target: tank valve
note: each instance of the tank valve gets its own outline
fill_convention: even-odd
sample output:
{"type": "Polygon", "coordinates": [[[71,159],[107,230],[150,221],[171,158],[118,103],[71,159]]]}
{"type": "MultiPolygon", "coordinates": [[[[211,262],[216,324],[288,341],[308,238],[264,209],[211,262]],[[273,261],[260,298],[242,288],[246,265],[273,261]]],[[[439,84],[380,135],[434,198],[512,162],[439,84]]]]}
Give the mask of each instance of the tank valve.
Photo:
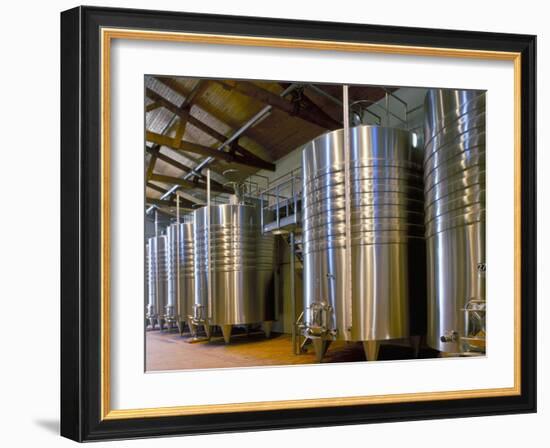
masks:
{"type": "Polygon", "coordinates": [[[452,342],[456,342],[458,339],[458,332],[454,331],[450,332],[448,332],[440,337],[441,342],[446,343],[452,342]]]}

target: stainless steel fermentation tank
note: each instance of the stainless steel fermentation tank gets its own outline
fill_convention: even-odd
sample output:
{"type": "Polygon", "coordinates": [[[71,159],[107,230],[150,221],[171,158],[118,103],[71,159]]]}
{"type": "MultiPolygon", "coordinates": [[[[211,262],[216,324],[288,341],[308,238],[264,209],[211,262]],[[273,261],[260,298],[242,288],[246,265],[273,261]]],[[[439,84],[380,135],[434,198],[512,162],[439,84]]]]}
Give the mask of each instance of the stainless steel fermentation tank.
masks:
{"type": "Polygon", "coordinates": [[[181,333],[183,333],[184,327],[184,323],[189,323],[189,318],[193,313],[193,308],[195,291],[194,264],[194,240],[193,223],[190,222],[186,223],[176,223],[169,226],[166,231],[168,246],[167,260],[168,276],[167,292],[166,319],[177,324],[181,333]]]}
{"type": "Polygon", "coordinates": [[[270,235],[262,235],[260,223],[260,207],[255,205],[233,204],[206,206],[194,212],[195,234],[195,296],[192,325],[203,325],[209,337],[211,326],[216,325],[221,327],[225,342],[229,342],[233,326],[245,325],[263,322],[267,337],[271,331],[271,323],[274,318],[274,290],[273,279],[274,257],[274,237],[270,235]]]}
{"type": "Polygon", "coordinates": [[[303,331],[305,337],[312,339],[319,362],[332,340],[362,341],[367,359],[376,359],[379,341],[407,337],[411,334],[423,334],[425,330],[425,257],[422,172],[422,152],[411,145],[411,135],[408,131],[391,128],[361,125],[350,129],[350,192],[350,215],[351,265],[347,265],[344,133],[342,129],[325,134],[305,145],[302,155],[303,185],[304,320],[303,331]],[[346,278],[347,272],[351,273],[351,279],[346,278]]]}
{"type": "Polygon", "coordinates": [[[454,353],[468,352],[477,345],[478,349],[484,349],[485,292],[485,92],[458,90],[429,90],[425,100],[425,150],[424,171],[426,210],[425,214],[428,262],[428,345],[443,352],[454,353]]]}
{"type": "Polygon", "coordinates": [[[167,288],[168,277],[167,254],[167,239],[165,235],[149,238],[146,247],[146,264],[147,283],[146,287],[147,295],[146,320],[154,329],[157,325],[162,329],[166,322],[167,288]]]}

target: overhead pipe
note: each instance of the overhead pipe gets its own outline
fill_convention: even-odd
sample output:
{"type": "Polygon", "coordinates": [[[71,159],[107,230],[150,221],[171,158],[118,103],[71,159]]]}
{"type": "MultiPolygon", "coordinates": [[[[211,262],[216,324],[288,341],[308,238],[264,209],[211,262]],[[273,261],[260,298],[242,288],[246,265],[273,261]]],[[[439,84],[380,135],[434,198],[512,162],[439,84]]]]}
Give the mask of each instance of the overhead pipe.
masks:
{"type": "Polygon", "coordinates": [[[345,237],[346,245],[345,280],[346,284],[345,293],[345,330],[349,331],[352,315],[352,290],[353,286],[352,277],[352,257],[351,234],[351,178],[350,167],[351,163],[350,146],[350,133],[349,110],[349,86],[344,83],[342,93],[343,103],[344,147],[344,177],[345,209],[345,237]]]}
{"type": "Polygon", "coordinates": [[[207,195],[206,218],[206,233],[207,255],[207,295],[208,307],[207,311],[208,321],[209,323],[212,318],[212,277],[211,254],[211,243],[210,239],[211,233],[210,209],[211,203],[210,178],[210,169],[208,169],[206,173],[207,177],[207,195]]]}

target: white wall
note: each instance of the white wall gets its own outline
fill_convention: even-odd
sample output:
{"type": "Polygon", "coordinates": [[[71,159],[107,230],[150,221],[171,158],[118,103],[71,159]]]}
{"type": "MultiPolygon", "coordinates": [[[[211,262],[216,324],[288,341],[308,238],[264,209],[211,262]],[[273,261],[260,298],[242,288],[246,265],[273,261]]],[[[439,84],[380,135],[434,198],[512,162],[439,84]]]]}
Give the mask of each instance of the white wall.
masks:
{"type": "MultiPolygon", "coordinates": [[[[2,303],[0,387],[1,438],[3,446],[68,446],[72,443],[57,436],[59,405],[59,198],[59,11],[75,6],[77,2],[60,0],[48,2],[4,2],[2,10],[2,68],[0,72],[2,91],[0,118],[4,132],[2,184],[4,211],[1,222],[3,236],[2,303]],[[16,234],[10,216],[24,216],[29,219],[19,220],[16,234]],[[35,250],[33,265],[27,264],[30,249],[35,250]]],[[[539,204],[539,374],[542,384],[539,388],[539,414],[436,421],[427,421],[254,433],[135,441],[93,446],[179,446],[183,443],[205,446],[241,447],[246,446],[316,446],[338,447],[348,443],[363,446],[412,446],[454,448],[474,443],[478,446],[547,446],[550,433],[550,397],[548,385],[549,331],[542,329],[542,320],[550,321],[549,309],[541,300],[548,297],[550,238],[544,230],[549,224],[550,203],[546,194],[550,186],[548,142],[545,123],[550,119],[546,106],[550,101],[547,86],[549,54],[548,47],[548,11],[544,10],[545,2],[531,0],[490,2],[466,0],[458,2],[392,0],[391,7],[382,2],[337,3],[333,2],[282,0],[268,2],[237,0],[203,0],[199,2],[184,2],[176,0],[133,1],[87,0],[87,4],[231,14],[413,26],[538,34],[539,124],[538,136],[539,204]]]]}

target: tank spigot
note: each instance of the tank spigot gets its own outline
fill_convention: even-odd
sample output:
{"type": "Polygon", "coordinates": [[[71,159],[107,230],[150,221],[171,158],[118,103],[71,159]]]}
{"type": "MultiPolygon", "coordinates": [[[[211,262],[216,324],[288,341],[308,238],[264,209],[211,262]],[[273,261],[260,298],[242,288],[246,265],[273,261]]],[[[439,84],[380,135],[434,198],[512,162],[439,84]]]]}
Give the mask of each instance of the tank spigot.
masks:
{"type": "Polygon", "coordinates": [[[456,342],[458,339],[458,332],[454,331],[450,332],[448,332],[440,337],[441,342],[446,343],[452,342],[456,342]]]}

